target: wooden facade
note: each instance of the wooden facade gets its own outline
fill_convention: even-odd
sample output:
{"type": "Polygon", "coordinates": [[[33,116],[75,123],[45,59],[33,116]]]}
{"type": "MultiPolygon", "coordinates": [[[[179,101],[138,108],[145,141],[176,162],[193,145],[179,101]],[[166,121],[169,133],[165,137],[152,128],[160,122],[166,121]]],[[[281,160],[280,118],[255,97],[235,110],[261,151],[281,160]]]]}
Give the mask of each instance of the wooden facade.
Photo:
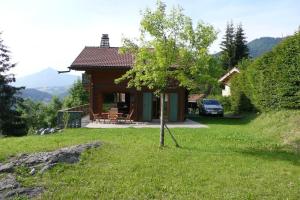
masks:
{"type": "MultiPolygon", "coordinates": [[[[85,71],[83,82],[90,95],[90,117],[92,118],[92,114],[105,112],[107,97],[113,93],[115,106],[119,108],[126,114],[130,113],[133,109],[133,115],[132,117],[134,121],[150,121],[154,119],[159,119],[160,107],[160,99],[154,95],[152,91],[146,88],[139,91],[133,88],[127,88],[127,83],[123,82],[119,84],[115,84],[115,79],[119,78],[128,70],[130,70],[133,65],[133,57],[129,54],[119,54],[119,48],[115,47],[99,47],[85,47],[69,68],[72,70],[85,71]]],[[[165,100],[166,108],[166,115],[165,119],[169,121],[184,121],[185,117],[187,101],[187,94],[186,89],[176,86],[172,86],[166,92],[166,102],[165,100]]]]}
{"type": "MultiPolygon", "coordinates": [[[[153,119],[159,119],[159,98],[154,95],[153,92],[147,89],[142,89],[141,91],[131,88],[127,88],[127,83],[125,82],[119,84],[115,84],[114,80],[118,78],[126,72],[126,70],[118,69],[103,69],[101,70],[87,70],[85,73],[89,76],[90,80],[87,86],[90,96],[90,110],[94,113],[102,113],[103,111],[104,98],[105,94],[118,93],[125,93],[128,98],[128,102],[125,98],[125,103],[127,103],[129,108],[128,112],[130,113],[133,109],[133,117],[132,115],[134,121],[150,121],[153,119]],[[151,105],[145,103],[146,100],[145,95],[151,95],[151,105]],[[145,112],[146,109],[150,110],[151,117],[147,119],[145,112]]],[[[169,88],[166,92],[166,118],[170,121],[185,121],[186,90],[183,88],[169,88]]],[[[91,119],[93,114],[90,114],[91,119]]]]}

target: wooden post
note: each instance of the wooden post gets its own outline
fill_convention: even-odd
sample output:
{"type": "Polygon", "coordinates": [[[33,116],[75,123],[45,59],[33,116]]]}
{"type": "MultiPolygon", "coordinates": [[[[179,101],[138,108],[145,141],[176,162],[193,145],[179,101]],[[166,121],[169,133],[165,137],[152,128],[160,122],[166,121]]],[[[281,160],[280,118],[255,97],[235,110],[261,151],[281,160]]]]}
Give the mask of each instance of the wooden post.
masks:
{"type": "Polygon", "coordinates": [[[161,108],[160,113],[160,147],[163,147],[164,145],[164,105],[165,97],[165,93],[161,93],[160,102],[161,103],[160,110],[161,108]]]}
{"type": "Polygon", "coordinates": [[[174,136],[171,132],[169,128],[167,126],[165,122],[165,126],[169,133],[176,146],[176,147],[180,147],[180,146],[174,136]]]}

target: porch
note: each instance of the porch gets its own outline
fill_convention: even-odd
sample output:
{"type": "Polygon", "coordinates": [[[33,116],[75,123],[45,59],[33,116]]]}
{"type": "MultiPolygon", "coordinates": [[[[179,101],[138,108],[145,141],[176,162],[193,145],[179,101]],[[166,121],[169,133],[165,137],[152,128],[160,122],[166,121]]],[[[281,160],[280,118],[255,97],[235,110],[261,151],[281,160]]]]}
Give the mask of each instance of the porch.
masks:
{"type": "MultiPolygon", "coordinates": [[[[90,102],[90,120],[95,121],[103,120],[103,122],[107,121],[111,122],[111,116],[117,116],[116,119],[121,118],[126,118],[126,115],[131,121],[140,122],[151,122],[155,121],[159,119],[160,111],[160,97],[155,96],[151,91],[121,90],[122,89],[117,90],[103,91],[94,89],[92,95],[90,102]]],[[[167,91],[165,97],[164,116],[168,121],[173,122],[183,122],[185,119],[185,104],[186,106],[185,90],[181,89],[175,89],[167,91]]]]}
{"type": "MultiPolygon", "coordinates": [[[[150,122],[144,122],[120,123],[106,123],[103,121],[98,122],[89,120],[89,116],[86,116],[82,118],[81,122],[81,127],[92,128],[160,128],[160,123],[159,119],[154,119],[150,122]]],[[[167,126],[170,128],[208,128],[208,126],[199,123],[191,120],[189,119],[184,120],[186,121],[178,122],[167,122],[167,126]]]]}

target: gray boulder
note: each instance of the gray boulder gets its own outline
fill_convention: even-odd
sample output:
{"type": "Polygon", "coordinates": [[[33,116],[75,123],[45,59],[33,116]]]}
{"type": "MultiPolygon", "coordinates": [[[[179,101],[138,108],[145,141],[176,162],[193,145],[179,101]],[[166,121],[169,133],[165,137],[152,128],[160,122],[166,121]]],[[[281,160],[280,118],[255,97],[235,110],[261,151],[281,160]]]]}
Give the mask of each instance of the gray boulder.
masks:
{"type": "Polygon", "coordinates": [[[72,164],[77,162],[80,160],[80,156],[83,151],[92,148],[96,148],[100,146],[102,144],[99,142],[93,142],[91,143],[78,145],[60,149],[50,152],[43,152],[28,154],[22,154],[18,156],[11,158],[8,162],[4,164],[0,164],[0,173],[7,172],[13,172],[15,167],[19,166],[23,166],[43,172],[46,170],[44,169],[49,169],[56,165],[58,163],[68,163],[72,164]]]}

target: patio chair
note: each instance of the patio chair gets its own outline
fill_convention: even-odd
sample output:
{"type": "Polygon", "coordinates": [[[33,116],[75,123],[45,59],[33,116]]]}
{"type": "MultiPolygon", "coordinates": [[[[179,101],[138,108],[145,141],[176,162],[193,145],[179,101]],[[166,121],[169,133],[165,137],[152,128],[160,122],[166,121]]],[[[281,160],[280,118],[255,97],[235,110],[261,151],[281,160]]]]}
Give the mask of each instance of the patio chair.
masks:
{"type": "Polygon", "coordinates": [[[118,109],[116,108],[111,108],[109,111],[108,117],[110,122],[117,122],[118,118],[118,109]]]}
{"type": "Polygon", "coordinates": [[[100,117],[101,121],[102,119],[104,124],[106,120],[109,120],[109,113],[103,113],[105,112],[101,113],[100,117]]]}
{"type": "Polygon", "coordinates": [[[125,117],[118,118],[124,120],[125,124],[127,122],[132,123],[133,122],[132,117],[134,110],[133,108],[131,112],[130,113],[130,114],[125,115],[125,117]]]}
{"type": "Polygon", "coordinates": [[[128,113],[125,118],[125,123],[127,120],[130,124],[131,123],[133,122],[132,118],[133,112],[134,114],[134,109],[132,109],[132,110],[129,115],[128,113]]]}
{"type": "Polygon", "coordinates": [[[90,112],[91,112],[93,117],[92,122],[95,122],[93,121],[97,122],[98,121],[99,122],[101,117],[100,117],[99,113],[94,113],[91,109],[90,112]]]}

